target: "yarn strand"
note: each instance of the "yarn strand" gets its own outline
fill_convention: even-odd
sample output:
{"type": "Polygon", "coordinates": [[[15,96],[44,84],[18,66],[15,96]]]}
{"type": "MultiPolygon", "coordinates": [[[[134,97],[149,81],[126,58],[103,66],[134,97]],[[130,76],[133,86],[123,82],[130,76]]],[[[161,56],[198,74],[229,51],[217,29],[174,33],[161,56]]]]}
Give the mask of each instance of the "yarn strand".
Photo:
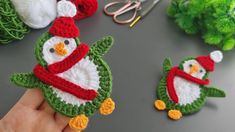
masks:
{"type": "Polygon", "coordinates": [[[10,0],[1,0],[0,3],[0,44],[6,44],[14,40],[19,40],[23,39],[24,35],[29,32],[29,28],[23,23],[17,14],[17,13],[14,8],[10,0]]]}

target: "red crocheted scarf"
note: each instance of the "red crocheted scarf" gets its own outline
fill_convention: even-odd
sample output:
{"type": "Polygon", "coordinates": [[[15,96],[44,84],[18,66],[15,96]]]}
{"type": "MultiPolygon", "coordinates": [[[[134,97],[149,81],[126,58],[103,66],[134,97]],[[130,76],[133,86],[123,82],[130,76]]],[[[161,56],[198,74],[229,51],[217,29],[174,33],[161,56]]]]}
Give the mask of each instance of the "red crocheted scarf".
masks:
{"type": "Polygon", "coordinates": [[[48,65],[48,67],[47,68],[50,73],[56,74],[61,73],[69,69],[83,58],[85,57],[85,56],[89,51],[89,46],[85,44],[79,44],[79,45],[73,52],[73,53],[68,56],[68,57],[61,61],[48,65]]]}
{"type": "Polygon", "coordinates": [[[73,53],[63,60],[59,62],[52,64],[48,66],[48,69],[46,69],[42,66],[40,64],[36,65],[33,71],[35,76],[39,78],[38,79],[47,84],[74,95],[75,96],[81,99],[88,100],[92,100],[97,96],[97,92],[95,90],[85,89],[78,85],[68,81],[56,75],[57,73],[61,73],[69,69],[83,58],[84,58],[89,51],[89,47],[85,44],[80,44],[73,52],[73,53]]]}
{"type": "Polygon", "coordinates": [[[204,80],[196,78],[185,72],[181,70],[177,67],[173,67],[169,72],[167,78],[167,87],[168,93],[170,97],[173,102],[178,103],[179,100],[175,90],[174,83],[174,78],[177,76],[181,77],[187,80],[200,85],[207,85],[209,84],[209,80],[207,79],[204,80]]]}

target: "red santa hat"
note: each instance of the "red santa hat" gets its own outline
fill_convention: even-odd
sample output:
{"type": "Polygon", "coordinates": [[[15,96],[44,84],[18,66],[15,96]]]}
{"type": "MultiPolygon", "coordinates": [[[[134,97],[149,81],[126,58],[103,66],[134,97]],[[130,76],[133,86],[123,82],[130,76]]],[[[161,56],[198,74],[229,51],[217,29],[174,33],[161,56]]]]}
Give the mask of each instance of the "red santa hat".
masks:
{"type": "Polygon", "coordinates": [[[209,54],[211,55],[205,56],[200,56],[195,59],[206,69],[206,70],[210,72],[213,71],[214,71],[214,67],[215,63],[218,63],[222,61],[223,57],[223,55],[221,51],[214,51],[209,54]]]}
{"type": "Polygon", "coordinates": [[[77,10],[75,5],[69,1],[63,0],[62,0],[57,3],[57,10],[58,16],[53,23],[52,27],[49,29],[49,33],[55,36],[58,36],[68,38],[75,38],[80,36],[80,32],[78,27],[77,27],[73,18],[76,14],[77,10]]]}

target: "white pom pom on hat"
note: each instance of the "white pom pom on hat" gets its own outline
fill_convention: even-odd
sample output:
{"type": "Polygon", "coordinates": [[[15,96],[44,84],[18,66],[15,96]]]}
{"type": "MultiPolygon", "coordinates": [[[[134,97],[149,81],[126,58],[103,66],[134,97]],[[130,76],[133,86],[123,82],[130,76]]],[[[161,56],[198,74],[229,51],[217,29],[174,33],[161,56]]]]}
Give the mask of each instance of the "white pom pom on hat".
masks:
{"type": "Polygon", "coordinates": [[[75,16],[77,12],[76,7],[74,4],[69,1],[65,0],[62,0],[58,2],[57,7],[58,17],[73,17],[75,16]]]}
{"type": "Polygon", "coordinates": [[[210,58],[216,63],[218,63],[222,61],[223,57],[223,53],[221,51],[217,50],[210,53],[210,58]]]}

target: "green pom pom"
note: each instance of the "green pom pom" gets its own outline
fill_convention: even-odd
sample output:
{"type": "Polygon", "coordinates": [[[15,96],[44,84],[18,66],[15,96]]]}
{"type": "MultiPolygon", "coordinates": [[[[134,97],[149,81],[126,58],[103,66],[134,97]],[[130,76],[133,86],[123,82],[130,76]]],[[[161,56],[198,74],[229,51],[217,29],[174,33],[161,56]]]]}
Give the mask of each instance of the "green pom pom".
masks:
{"type": "Polygon", "coordinates": [[[192,27],[185,29],[185,32],[189,34],[196,34],[198,32],[198,28],[196,26],[192,26],[192,27]]]}
{"type": "Polygon", "coordinates": [[[233,49],[235,45],[235,39],[231,38],[232,39],[229,39],[225,41],[223,46],[222,49],[226,51],[229,50],[233,49]]]}
{"type": "Polygon", "coordinates": [[[203,37],[206,43],[210,44],[215,45],[219,44],[222,40],[222,35],[217,34],[213,33],[206,33],[203,37]]]}
{"type": "Polygon", "coordinates": [[[206,1],[204,0],[189,0],[190,2],[188,5],[188,14],[190,14],[192,16],[196,16],[196,17],[200,15],[205,9],[206,5],[206,1]]]}
{"type": "Polygon", "coordinates": [[[176,15],[176,23],[183,29],[185,29],[189,28],[193,26],[193,21],[191,17],[190,16],[182,15],[176,15]]]}
{"type": "Polygon", "coordinates": [[[235,22],[234,24],[233,20],[231,20],[228,18],[221,18],[223,19],[218,18],[216,21],[216,27],[218,30],[219,31],[223,33],[227,33],[234,32],[235,28],[235,22]]]}
{"type": "Polygon", "coordinates": [[[167,15],[171,17],[174,17],[175,13],[176,15],[176,10],[174,8],[170,7],[169,7],[167,9],[167,15]]]}
{"type": "Polygon", "coordinates": [[[234,45],[234,39],[229,39],[232,37],[231,36],[235,35],[235,0],[172,0],[170,6],[168,7],[167,14],[170,16],[174,16],[175,20],[179,27],[189,34],[194,34],[199,32],[199,33],[203,35],[203,38],[205,42],[206,43],[217,46],[223,50],[229,50],[233,49],[234,45]]]}
{"type": "Polygon", "coordinates": [[[167,9],[167,15],[171,17],[174,17],[177,13],[177,9],[176,4],[174,4],[172,3],[167,9]]]}

